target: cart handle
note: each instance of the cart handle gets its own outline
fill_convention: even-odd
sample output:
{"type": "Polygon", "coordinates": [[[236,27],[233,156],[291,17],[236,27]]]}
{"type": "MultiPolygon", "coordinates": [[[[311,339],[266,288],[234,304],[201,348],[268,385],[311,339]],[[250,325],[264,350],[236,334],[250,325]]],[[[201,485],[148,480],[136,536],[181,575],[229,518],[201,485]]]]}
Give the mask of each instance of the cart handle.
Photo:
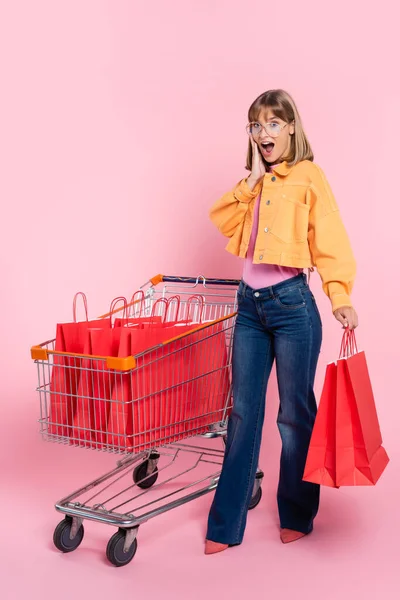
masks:
{"type": "Polygon", "coordinates": [[[233,286],[237,287],[240,283],[240,280],[228,279],[223,279],[207,278],[202,275],[195,277],[191,277],[171,276],[159,274],[152,278],[146,283],[151,283],[152,286],[155,286],[162,282],[177,283],[188,283],[197,285],[200,284],[205,287],[210,284],[217,285],[233,286]]]}

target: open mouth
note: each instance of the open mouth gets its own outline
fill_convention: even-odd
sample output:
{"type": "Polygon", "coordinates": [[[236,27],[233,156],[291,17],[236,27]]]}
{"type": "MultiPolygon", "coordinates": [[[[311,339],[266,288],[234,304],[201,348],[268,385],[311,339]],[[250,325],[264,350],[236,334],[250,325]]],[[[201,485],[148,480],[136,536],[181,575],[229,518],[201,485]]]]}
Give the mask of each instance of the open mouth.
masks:
{"type": "Polygon", "coordinates": [[[261,143],[261,147],[263,152],[267,155],[270,155],[272,152],[274,148],[275,144],[271,142],[267,142],[269,143],[261,143]]]}

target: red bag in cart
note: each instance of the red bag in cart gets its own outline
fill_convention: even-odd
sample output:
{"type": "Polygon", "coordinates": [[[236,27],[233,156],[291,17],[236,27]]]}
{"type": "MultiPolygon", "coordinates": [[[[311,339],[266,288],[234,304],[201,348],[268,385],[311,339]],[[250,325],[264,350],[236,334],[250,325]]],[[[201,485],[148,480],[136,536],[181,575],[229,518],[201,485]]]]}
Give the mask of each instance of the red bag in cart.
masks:
{"type": "Polygon", "coordinates": [[[176,320],[180,310],[180,297],[171,297],[167,302],[163,297],[158,303],[165,302],[165,316],[172,317],[171,311],[175,311],[175,322],[168,321],[161,324],[155,324],[153,329],[163,329],[157,342],[165,345],[161,348],[155,351],[139,364],[136,375],[132,380],[132,396],[137,400],[133,403],[132,430],[136,434],[135,443],[148,444],[155,443],[160,440],[165,444],[182,439],[182,434],[186,431],[187,407],[189,396],[189,388],[194,386],[189,380],[190,376],[190,365],[188,361],[188,354],[187,341],[201,324],[204,307],[204,299],[200,296],[194,295],[187,299],[187,307],[185,319],[180,321],[176,320]],[[192,312],[192,317],[198,317],[199,322],[193,322],[190,317],[192,312]],[[137,431],[145,432],[138,436],[137,431]]]}
{"type": "MultiPolygon", "coordinates": [[[[81,372],[77,395],[77,405],[74,418],[73,436],[75,440],[84,441],[86,446],[102,448],[106,441],[107,424],[113,389],[115,383],[116,373],[108,368],[105,360],[97,357],[125,357],[129,355],[130,349],[128,342],[128,332],[119,327],[110,329],[89,328],[86,333],[86,341],[84,354],[92,356],[82,359],[81,372]]],[[[105,317],[112,314],[116,304],[121,300],[124,304],[124,311],[126,311],[127,303],[126,298],[118,297],[111,302],[110,312],[105,317]]]]}
{"type": "Polygon", "coordinates": [[[203,324],[189,331],[185,336],[173,343],[175,347],[171,348],[168,369],[171,384],[167,385],[168,389],[159,403],[162,424],[156,422],[156,426],[160,427],[167,424],[174,424],[164,427],[165,437],[174,436],[183,433],[194,435],[207,431],[208,426],[226,418],[228,415],[225,411],[231,388],[226,337],[223,320],[203,324]]]}
{"type": "MultiPolygon", "coordinates": [[[[101,449],[106,442],[107,424],[113,390],[119,373],[108,368],[104,359],[84,358],[81,367],[82,371],[77,394],[77,405],[75,413],[73,435],[74,439],[90,442],[84,445],[92,446],[101,449]]],[[[129,355],[130,349],[128,332],[121,327],[107,330],[93,329],[87,330],[87,344],[85,348],[85,353],[101,357],[125,357],[129,355]]]]}
{"type": "Polygon", "coordinates": [[[338,361],[337,388],[336,441],[336,480],[338,486],[350,486],[375,485],[389,462],[388,456],[382,445],[382,438],[371,384],[366,359],[364,352],[358,352],[356,344],[354,331],[346,331],[343,338],[344,358],[338,361]]]}
{"type": "Polygon", "coordinates": [[[186,437],[188,432],[192,434],[205,430],[208,424],[213,423],[222,418],[222,413],[229,395],[230,387],[225,336],[222,322],[204,326],[193,324],[189,325],[185,322],[159,328],[157,325],[148,332],[133,331],[131,337],[131,353],[136,354],[141,335],[148,342],[142,345],[151,347],[161,343],[165,345],[150,352],[138,360],[137,368],[131,373],[130,390],[131,401],[123,413],[118,403],[114,403],[111,410],[119,411],[119,420],[115,414],[108,428],[115,432],[117,422],[118,438],[113,443],[140,450],[150,445],[165,444],[186,437]],[[173,340],[165,344],[168,339],[173,340]]]}
{"type": "MultiPolygon", "coordinates": [[[[136,369],[129,372],[115,372],[114,377],[112,394],[107,423],[107,432],[106,441],[108,446],[116,447],[119,449],[132,449],[132,445],[133,425],[132,426],[134,397],[132,391],[132,381],[136,376],[136,369]]],[[[124,345],[119,356],[125,355],[125,344],[126,346],[127,355],[135,355],[145,351],[147,347],[153,346],[159,343],[160,331],[156,331],[151,328],[129,327],[119,327],[124,337],[124,345]]]]}
{"type": "MultiPolygon", "coordinates": [[[[208,426],[229,416],[225,411],[231,390],[226,337],[223,320],[202,324],[204,301],[203,296],[192,296],[188,301],[188,311],[186,317],[188,323],[192,300],[198,303],[193,312],[200,320],[198,327],[191,325],[180,331],[176,328],[176,333],[182,335],[166,347],[162,359],[163,365],[159,362],[159,381],[156,385],[156,390],[165,389],[161,395],[152,393],[153,410],[146,413],[152,414],[151,427],[167,443],[181,439],[183,434],[195,435],[206,431],[208,426]]],[[[144,381],[151,381],[146,376],[144,381]]]]}
{"type": "MultiPolygon", "coordinates": [[[[55,354],[50,383],[49,434],[66,437],[71,435],[76,405],[76,399],[81,371],[82,358],[55,354]]],[[[86,341],[86,335],[88,328],[93,327],[104,329],[110,328],[111,324],[109,319],[88,320],[87,301],[86,296],[80,292],[75,295],[73,305],[73,322],[57,324],[55,347],[55,351],[76,354],[84,354],[84,348],[86,341]],[[79,296],[83,299],[86,317],[85,321],[79,323],[76,319],[76,303],[79,296]]]]}
{"type": "MultiPolygon", "coordinates": [[[[176,372],[181,374],[184,382],[172,395],[170,402],[176,409],[176,421],[180,424],[176,432],[176,426],[170,429],[172,434],[179,433],[183,430],[192,435],[202,433],[207,430],[208,426],[226,418],[230,415],[225,412],[231,389],[230,372],[228,362],[227,341],[223,319],[204,324],[195,331],[180,340],[183,347],[176,357],[174,367],[176,372]]],[[[200,304],[200,323],[202,323],[204,300],[201,296],[192,296],[193,300],[198,299],[200,304]]]]}
{"type": "MultiPolygon", "coordinates": [[[[149,386],[156,386],[159,382],[158,376],[160,372],[159,362],[161,358],[162,349],[156,348],[151,353],[147,353],[144,358],[139,358],[137,368],[130,372],[116,374],[108,422],[107,444],[122,449],[140,449],[136,446],[149,443],[152,437],[149,432],[150,424],[153,420],[152,410],[158,410],[151,403],[151,398],[146,397],[149,391],[149,386]],[[149,369],[143,366],[145,362],[150,364],[149,369]]],[[[180,323],[174,322],[160,323],[158,320],[137,326],[122,327],[129,333],[130,355],[135,356],[147,350],[160,345],[166,339],[183,332],[193,327],[193,325],[187,325],[187,321],[180,323]],[[174,330],[174,335],[170,332],[174,330]]],[[[162,298],[154,304],[153,313],[158,304],[164,303],[167,312],[171,302],[178,301],[176,313],[179,309],[179,297],[174,296],[168,300],[162,298]]],[[[166,365],[164,364],[165,375],[167,375],[166,365]]]]}
{"type": "Polygon", "coordinates": [[[312,434],[305,467],[303,480],[331,487],[338,487],[336,484],[336,434],[335,430],[336,414],[337,378],[337,367],[335,363],[327,364],[325,379],[321,397],[312,434]]]}

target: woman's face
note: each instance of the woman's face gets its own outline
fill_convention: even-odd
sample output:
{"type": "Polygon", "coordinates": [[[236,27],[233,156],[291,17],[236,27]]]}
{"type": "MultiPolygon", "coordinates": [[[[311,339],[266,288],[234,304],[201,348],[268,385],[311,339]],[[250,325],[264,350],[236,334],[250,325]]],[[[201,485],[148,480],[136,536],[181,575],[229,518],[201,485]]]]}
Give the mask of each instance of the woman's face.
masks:
{"type": "Polygon", "coordinates": [[[289,152],[291,144],[291,137],[294,133],[294,123],[289,124],[274,115],[271,109],[267,108],[264,112],[260,113],[258,120],[252,127],[252,135],[258,146],[261,154],[265,161],[270,164],[275,164],[281,162],[289,152]]]}

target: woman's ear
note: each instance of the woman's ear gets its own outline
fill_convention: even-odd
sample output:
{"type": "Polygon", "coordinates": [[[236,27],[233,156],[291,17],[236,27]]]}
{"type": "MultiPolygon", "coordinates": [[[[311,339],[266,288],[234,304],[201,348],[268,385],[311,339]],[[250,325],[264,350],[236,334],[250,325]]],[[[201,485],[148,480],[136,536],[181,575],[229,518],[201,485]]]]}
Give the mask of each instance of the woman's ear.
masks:
{"type": "Polygon", "coordinates": [[[292,121],[292,122],[289,127],[289,134],[292,135],[295,133],[295,121],[292,121]]]}

